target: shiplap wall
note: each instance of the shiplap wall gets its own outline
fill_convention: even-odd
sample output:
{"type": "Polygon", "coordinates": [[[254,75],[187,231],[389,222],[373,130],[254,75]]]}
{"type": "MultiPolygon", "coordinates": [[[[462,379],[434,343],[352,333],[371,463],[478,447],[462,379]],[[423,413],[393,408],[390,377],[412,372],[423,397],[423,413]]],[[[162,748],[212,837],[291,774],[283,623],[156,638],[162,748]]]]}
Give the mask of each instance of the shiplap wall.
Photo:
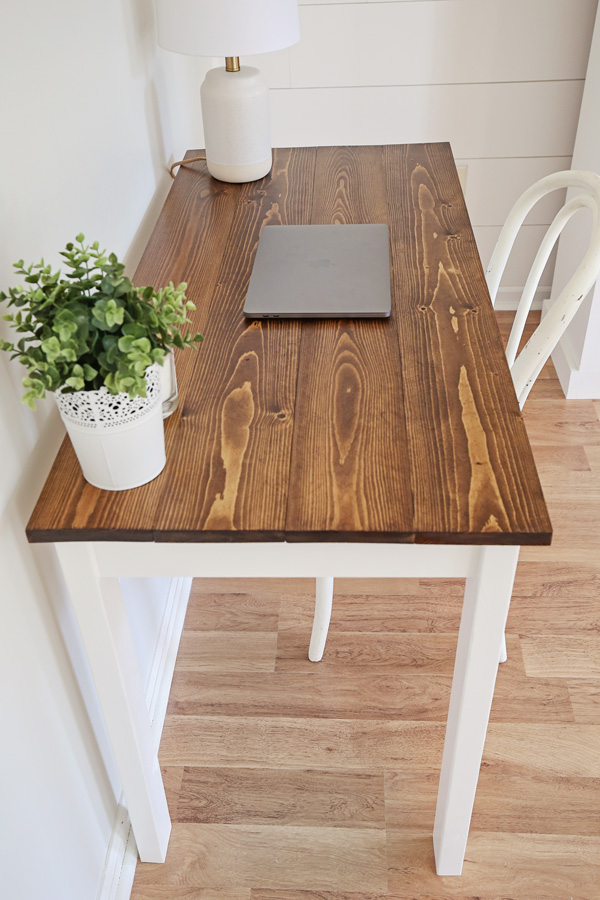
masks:
{"type": "MultiPolygon", "coordinates": [[[[301,42],[288,50],[243,61],[260,67],[271,87],[273,146],[388,143],[450,140],[458,164],[467,166],[466,198],[483,262],[487,263],[506,213],[524,188],[544,175],[570,166],[597,0],[341,0],[300,0],[301,42]]],[[[554,195],[533,213],[523,231],[503,284],[502,299],[509,300],[523,283],[540,238],[562,199],[554,195]]],[[[549,289],[551,266],[542,282],[549,289]]]]}

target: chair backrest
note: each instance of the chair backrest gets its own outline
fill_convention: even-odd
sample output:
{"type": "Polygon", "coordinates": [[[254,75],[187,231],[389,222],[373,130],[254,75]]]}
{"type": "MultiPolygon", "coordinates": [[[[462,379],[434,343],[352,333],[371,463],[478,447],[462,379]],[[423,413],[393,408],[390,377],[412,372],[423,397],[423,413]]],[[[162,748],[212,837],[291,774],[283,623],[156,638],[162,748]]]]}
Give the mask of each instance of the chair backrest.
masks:
{"type": "Polygon", "coordinates": [[[491,299],[494,305],[499,284],[519,229],[530,210],[546,194],[558,189],[579,188],[583,191],[567,201],[549,227],[536,256],[521,297],[507,346],[506,353],[519,403],[522,407],[539,373],[600,273],[600,176],[593,173],[573,170],[552,174],[538,181],[521,196],[510,212],[499,238],[486,271],[486,277],[491,299]],[[575,212],[583,208],[590,209],[593,216],[591,238],[585,256],[518,357],[517,351],[536,290],[549,257],[564,227],[575,212]]]}

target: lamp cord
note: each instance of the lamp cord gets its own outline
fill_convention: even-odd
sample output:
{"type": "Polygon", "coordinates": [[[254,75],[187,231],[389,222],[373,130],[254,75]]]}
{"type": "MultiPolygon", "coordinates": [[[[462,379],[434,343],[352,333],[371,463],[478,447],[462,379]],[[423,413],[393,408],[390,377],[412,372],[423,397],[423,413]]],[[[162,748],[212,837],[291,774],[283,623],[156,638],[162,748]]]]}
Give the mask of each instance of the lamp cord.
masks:
{"type": "Polygon", "coordinates": [[[199,156],[195,157],[189,158],[179,161],[173,163],[170,168],[170,174],[173,179],[175,178],[174,169],[179,166],[182,166],[188,163],[197,161],[206,160],[206,156],[199,156]]]}

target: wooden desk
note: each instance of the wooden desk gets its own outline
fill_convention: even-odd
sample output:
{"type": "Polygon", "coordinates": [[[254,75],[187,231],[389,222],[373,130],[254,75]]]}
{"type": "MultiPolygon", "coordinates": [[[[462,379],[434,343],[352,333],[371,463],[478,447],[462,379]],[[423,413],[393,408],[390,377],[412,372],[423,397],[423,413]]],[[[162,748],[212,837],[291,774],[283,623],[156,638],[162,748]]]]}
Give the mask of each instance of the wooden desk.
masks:
{"type": "Polygon", "coordinates": [[[186,281],[197,308],[194,326],[206,336],[201,349],[178,356],[179,409],[166,423],[167,466],[153,483],[125,493],[102,492],[84,481],[66,438],[27,528],[29,540],[55,543],[89,654],[142,860],[164,860],[170,824],[117,579],[126,575],[467,577],[433,839],[439,874],[460,874],[519,545],[550,543],[551,526],[504,355],[449,144],[276,150],[272,174],[259,182],[235,186],[211,180],[201,162],[180,169],[134,279],[138,284],[186,281]],[[386,321],[244,321],[242,308],[260,230],[267,224],[388,222],[391,236],[393,313],[386,321]]]}

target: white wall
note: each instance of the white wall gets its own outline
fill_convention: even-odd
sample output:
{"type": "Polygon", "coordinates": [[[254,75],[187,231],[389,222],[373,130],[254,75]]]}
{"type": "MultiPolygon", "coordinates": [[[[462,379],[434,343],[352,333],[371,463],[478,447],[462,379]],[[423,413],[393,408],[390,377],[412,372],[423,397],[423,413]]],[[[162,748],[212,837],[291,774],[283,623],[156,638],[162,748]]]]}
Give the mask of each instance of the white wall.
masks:
{"type": "MultiPolygon", "coordinates": [[[[256,58],[272,87],[273,137],[275,146],[347,143],[356,144],[449,140],[459,164],[468,166],[466,199],[483,263],[487,262],[509,208],[525,187],[544,175],[570,166],[597,0],[348,0],[300,0],[301,43],[289,50],[256,58]]],[[[561,200],[557,196],[538,209],[524,229],[499,296],[510,299],[522,285],[541,236],[561,200]]],[[[548,293],[552,273],[550,267],[542,281],[548,293]]]]}
{"type": "MultiPolygon", "coordinates": [[[[597,282],[574,319],[553,355],[553,359],[566,397],[570,399],[591,399],[600,397],[600,357],[598,352],[600,344],[600,282],[597,282]]],[[[600,12],[596,20],[571,168],[600,172],[600,125],[598,112],[600,108],[600,12]]],[[[591,222],[590,214],[582,213],[573,218],[560,238],[552,296],[554,301],[582,258],[589,241],[591,222]]],[[[572,190],[574,196],[578,191],[572,190]]]]}
{"type": "MultiPolygon", "coordinates": [[[[171,182],[164,166],[190,143],[202,143],[197,92],[187,86],[201,80],[204,64],[156,50],[152,4],[147,0],[53,0],[21,0],[1,4],[0,19],[0,287],[14,284],[11,265],[15,259],[59,261],[58,252],[80,229],[125,258],[132,273],[171,182]]],[[[29,547],[23,531],[64,433],[52,401],[43,402],[35,414],[21,404],[21,369],[0,353],[0,763],[0,896],[17,900],[94,900],[97,895],[120,791],[84,653],[60,579],[51,546],[29,547]]],[[[142,595],[139,583],[129,587],[127,600],[143,672],[147,677],[164,603],[165,585],[158,582],[142,595]]]]}

